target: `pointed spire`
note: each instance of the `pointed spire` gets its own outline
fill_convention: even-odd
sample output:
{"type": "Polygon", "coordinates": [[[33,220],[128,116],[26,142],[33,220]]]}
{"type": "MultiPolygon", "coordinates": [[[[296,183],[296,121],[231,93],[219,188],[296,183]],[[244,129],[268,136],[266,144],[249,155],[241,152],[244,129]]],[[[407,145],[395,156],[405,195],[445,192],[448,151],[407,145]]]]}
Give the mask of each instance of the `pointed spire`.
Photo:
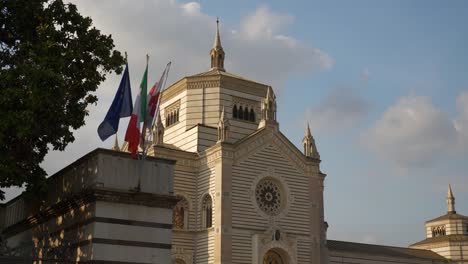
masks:
{"type": "Polygon", "coordinates": [[[222,111],[220,116],[220,120],[224,121],[225,119],[225,109],[223,104],[222,111]]]}
{"type": "Polygon", "coordinates": [[[307,123],[307,125],[305,135],[303,139],[304,153],[305,156],[308,157],[313,158],[320,159],[320,156],[317,150],[316,146],[315,141],[312,135],[311,135],[309,123],[307,123]]]}
{"type": "Polygon", "coordinates": [[[112,150],[119,151],[120,151],[120,149],[118,141],[117,132],[115,135],[114,145],[112,149],[112,150]]]}
{"type": "Polygon", "coordinates": [[[456,213],[455,206],[455,198],[452,191],[451,186],[449,183],[447,197],[448,213],[450,214],[454,214],[456,213]]]}
{"type": "Polygon", "coordinates": [[[214,70],[225,71],[224,66],[224,62],[225,54],[223,49],[221,45],[221,43],[219,31],[219,19],[216,20],[217,26],[213,47],[210,52],[211,64],[211,70],[214,70]]]}
{"type": "Polygon", "coordinates": [[[220,37],[219,30],[219,21],[218,16],[216,21],[217,27],[217,29],[214,41],[213,49],[222,49],[220,37]]]}
{"type": "Polygon", "coordinates": [[[307,122],[306,135],[306,137],[312,137],[311,134],[310,129],[309,122],[307,122]]]}

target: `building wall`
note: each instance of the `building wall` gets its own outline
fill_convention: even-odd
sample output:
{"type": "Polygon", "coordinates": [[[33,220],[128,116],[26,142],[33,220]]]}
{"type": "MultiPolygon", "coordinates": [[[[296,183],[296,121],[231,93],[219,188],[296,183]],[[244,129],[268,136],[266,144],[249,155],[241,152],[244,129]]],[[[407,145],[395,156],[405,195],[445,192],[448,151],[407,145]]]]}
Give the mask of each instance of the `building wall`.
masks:
{"type": "Polygon", "coordinates": [[[179,122],[164,128],[164,144],[172,145],[184,151],[197,152],[203,151],[216,143],[217,139],[217,134],[216,129],[223,106],[225,111],[225,115],[230,121],[230,137],[229,142],[233,143],[251,134],[257,129],[261,116],[261,103],[266,94],[267,86],[258,84],[252,86],[248,82],[229,77],[219,76],[207,76],[203,77],[190,77],[183,79],[167,89],[162,95],[161,110],[161,115],[162,123],[166,125],[166,118],[167,114],[174,104],[179,104],[179,122]],[[234,104],[248,104],[252,106],[255,112],[256,119],[255,122],[238,120],[232,119],[232,109],[234,104]]]}
{"type": "Polygon", "coordinates": [[[318,179],[318,163],[315,167],[315,175],[308,175],[303,157],[297,156],[297,152],[281,140],[282,136],[266,130],[252,138],[252,142],[248,141],[239,146],[239,155],[235,154],[234,163],[232,169],[232,257],[233,263],[258,263],[268,249],[278,249],[291,257],[291,263],[317,263],[320,259],[321,250],[319,242],[323,238],[321,233],[324,226],[321,222],[321,210],[323,206],[320,199],[320,193],[316,193],[311,189],[322,191],[318,179]],[[279,214],[275,216],[271,216],[262,211],[256,201],[256,187],[263,179],[271,179],[279,185],[283,196],[283,206],[279,214]],[[280,230],[281,238],[277,241],[272,241],[271,237],[276,230],[280,230]]]}
{"type": "Polygon", "coordinates": [[[444,261],[439,261],[431,259],[414,258],[400,257],[394,257],[386,255],[371,254],[370,252],[365,252],[333,251],[329,251],[329,256],[330,264],[393,264],[426,264],[447,263],[444,261]]]}
{"type": "Polygon", "coordinates": [[[57,173],[47,180],[49,191],[44,204],[40,204],[32,197],[22,195],[6,204],[5,219],[7,223],[2,231],[2,236],[6,237],[8,250],[2,254],[19,256],[33,263],[54,263],[58,261],[78,263],[89,261],[100,261],[104,263],[125,262],[150,263],[169,263],[173,260],[171,254],[172,220],[172,208],[178,200],[173,195],[173,161],[149,158],[145,161],[133,160],[129,154],[99,149],[86,155],[57,173]],[[134,188],[140,183],[139,190],[134,188]]]}
{"type": "Polygon", "coordinates": [[[468,219],[446,219],[444,220],[437,221],[431,222],[426,224],[426,237],[429,238],[433,237],[432,234],[432,229],[438,227],[444,227],[446,232],[446,235],[468,235],[468,219]]]}
{"type": "Polygon", "coordinates": [[[430,250],[452,261],[452,263],[468,263],[468,239],[465,239],[465,241],[445,241],[425,244],[425,245],[412,246],[412,248],[423,249],[430,250]]]}

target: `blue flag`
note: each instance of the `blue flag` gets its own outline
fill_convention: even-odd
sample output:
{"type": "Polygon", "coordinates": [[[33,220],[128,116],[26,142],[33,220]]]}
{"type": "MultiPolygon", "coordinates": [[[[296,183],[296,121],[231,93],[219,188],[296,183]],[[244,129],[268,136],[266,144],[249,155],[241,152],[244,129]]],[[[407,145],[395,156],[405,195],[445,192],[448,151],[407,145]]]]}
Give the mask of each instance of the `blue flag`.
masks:
{"type": "Polygon", "coordinates": [[[128,65],[127,64],[119,86],[113,101],[107,113],[105,118],[98,128],[98,134],[102,141],[106,140],[109,137],[117,132],[119,126],[119,122],[120,118],[127,117],[131,116],[133,110],[131,90],[130,82],[129,77],[128,65]]]}

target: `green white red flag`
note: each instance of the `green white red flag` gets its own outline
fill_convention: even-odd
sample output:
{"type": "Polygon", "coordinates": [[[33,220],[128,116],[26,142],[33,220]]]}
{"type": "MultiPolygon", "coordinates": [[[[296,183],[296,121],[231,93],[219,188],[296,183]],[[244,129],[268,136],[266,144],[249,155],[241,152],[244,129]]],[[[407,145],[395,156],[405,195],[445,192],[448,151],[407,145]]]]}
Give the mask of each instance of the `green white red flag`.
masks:
{"type": "Polygon", "coordinates": [[[136,98],[132,113],[127,129],[124,140],[128,142],[128,148],[134,158],[136,158],[141,136],[140,123],[146,120],[147,107],[147,84],[148,62],[148,56],[147,59],[146,67],[140,86],[140,90],[136,98]]]}

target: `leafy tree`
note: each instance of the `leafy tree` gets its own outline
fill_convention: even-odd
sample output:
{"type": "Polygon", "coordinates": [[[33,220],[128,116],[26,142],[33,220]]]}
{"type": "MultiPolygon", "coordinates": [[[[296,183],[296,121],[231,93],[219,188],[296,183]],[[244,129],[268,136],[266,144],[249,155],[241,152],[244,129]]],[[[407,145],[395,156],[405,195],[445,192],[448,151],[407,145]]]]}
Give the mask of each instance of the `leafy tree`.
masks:
{"type": "MultiPolygon", "coordinates": [[[[92,25],[92,20],[79,14],[75,5],[65,4],[60,0],[0,0],[0,187],[21,186],[25,185],[27,190],[44,191],[46,173],[39,165],[51,147],[55,150],[64,150],[67,144],[74,141],[72,129],[77,129],[85,124],[84,119],[88,113],[86,109],[88,105],[97,103],[97,97],[92,94],[105,79],[107,73],[115,72],[120,73],[125,62],[120,52],[116,51],[111,36],[104,35],[92,25]]],[[[4,192],[0,190],[0,199],[4,199],[4,192]]]]}

